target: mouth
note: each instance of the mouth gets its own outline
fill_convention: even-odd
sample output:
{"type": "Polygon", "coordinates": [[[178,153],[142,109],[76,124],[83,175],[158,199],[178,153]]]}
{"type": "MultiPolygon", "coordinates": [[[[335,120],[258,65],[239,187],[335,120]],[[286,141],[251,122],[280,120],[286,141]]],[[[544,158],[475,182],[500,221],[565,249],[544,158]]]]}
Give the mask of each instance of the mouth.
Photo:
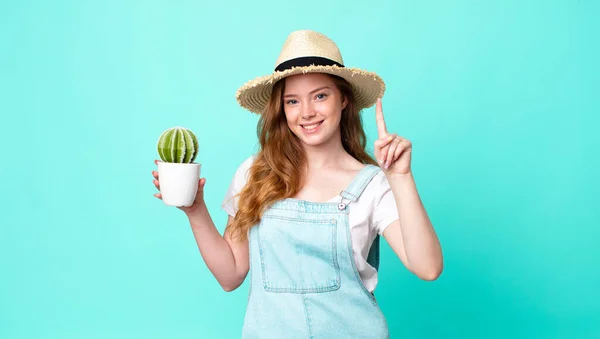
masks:
{"type": "Polygon", "coordinates": [[[321,122],[318,122],[310,124],[303,124],[299,125],[305,130],[308,131],[312,131],[318,128],[323,122],[324,121],[319,121],[321,122]]]}

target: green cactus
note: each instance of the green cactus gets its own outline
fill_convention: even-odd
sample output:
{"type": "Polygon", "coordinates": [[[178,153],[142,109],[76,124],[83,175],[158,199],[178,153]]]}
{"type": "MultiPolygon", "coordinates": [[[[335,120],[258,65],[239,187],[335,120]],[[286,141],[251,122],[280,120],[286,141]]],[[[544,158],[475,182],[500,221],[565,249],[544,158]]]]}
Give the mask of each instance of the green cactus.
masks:
{"type": "Polygon", "coordinates": [[[164,131],[159,138],[157,145],[158,153],[160,157],[164,162],[175,163],[192,163],[195,159],[198,153],[198,141],[195,135],[189,130],[185,128],[177,126],[177,127],[170,128],[164,131]]]}

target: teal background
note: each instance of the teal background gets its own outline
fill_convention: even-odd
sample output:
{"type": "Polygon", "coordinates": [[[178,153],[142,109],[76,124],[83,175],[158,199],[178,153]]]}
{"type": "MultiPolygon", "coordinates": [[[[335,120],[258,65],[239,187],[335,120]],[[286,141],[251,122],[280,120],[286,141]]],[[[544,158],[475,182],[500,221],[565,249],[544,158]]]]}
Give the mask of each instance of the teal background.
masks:
{"type": "MultiPolygon", "coordinates": [[[[599,166],[599,36],[598,1],[312,1],[111,1],[6,1],[0,4],[0,110],[2,131],[0,249],[0,338],[239,338],[245,310],[247,282],[234,292],[224,293],[203,262],[184,214],[153,197],[152,175],[158,137],[168,126],[183,125],[198,134],[203,177],[207,177],[206,202],[221,232],[227,219],[219,206],[237,166],[256,149],[255,116],[236,105],[235,90],[249,79],[271,72],[285,37],[295,29],[313,29],[331,36],[341,48],[346,64],[377,71],[389,86],[383,102],[388,129],[414,141],[413,168],[421,196],[440,237],[445,255],[445,270],[437,282],[424,282],[409,274],[385,243],[378,297],[394,338],[600,338],[600,333],[599,166]]],[[[363,111],[370,147],[376,135],[374,108],[363,111]]]]}

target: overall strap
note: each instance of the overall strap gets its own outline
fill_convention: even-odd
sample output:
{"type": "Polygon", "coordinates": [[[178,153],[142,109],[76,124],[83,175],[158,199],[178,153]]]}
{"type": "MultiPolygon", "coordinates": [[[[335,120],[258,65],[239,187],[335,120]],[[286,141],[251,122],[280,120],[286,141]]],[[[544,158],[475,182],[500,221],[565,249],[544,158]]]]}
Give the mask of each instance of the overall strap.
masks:
{"type": "Polygon", "coordinates": [[[378,167],[373,165],[368,164],[360,171],[356,177],[345,190],[341,192],[342,198],[354,202],[356,202],[364,190],[373,178],[375,176],[382,170],[378,167]]]}
{"type": "MultiPolygon", "coordinates": [[[[362,169],[357,176],[345,190],[341,192],[342,200],[339,205],[340,209],[344,209],[347,205],[343,200],[348,200],[351,202],[356,202],[372,179],[381,171],[381,168],[369,164],[362,169]]],[[[380,235],[377,234],[372,244],[366,261],[379,272],[380,250],[380,235]]]]}

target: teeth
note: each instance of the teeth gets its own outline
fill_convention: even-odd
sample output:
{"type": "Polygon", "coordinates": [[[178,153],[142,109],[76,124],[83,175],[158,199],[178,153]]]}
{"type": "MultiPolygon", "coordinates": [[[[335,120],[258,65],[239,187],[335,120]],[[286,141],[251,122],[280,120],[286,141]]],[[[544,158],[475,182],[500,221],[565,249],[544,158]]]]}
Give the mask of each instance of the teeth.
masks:
{"type": "Polygon", "coordinates": [[[315,129],[317,127],[322,123],[320,122],[315,124],[309,125],[301,125],[304,129],[311,130],[315,129]]]}

